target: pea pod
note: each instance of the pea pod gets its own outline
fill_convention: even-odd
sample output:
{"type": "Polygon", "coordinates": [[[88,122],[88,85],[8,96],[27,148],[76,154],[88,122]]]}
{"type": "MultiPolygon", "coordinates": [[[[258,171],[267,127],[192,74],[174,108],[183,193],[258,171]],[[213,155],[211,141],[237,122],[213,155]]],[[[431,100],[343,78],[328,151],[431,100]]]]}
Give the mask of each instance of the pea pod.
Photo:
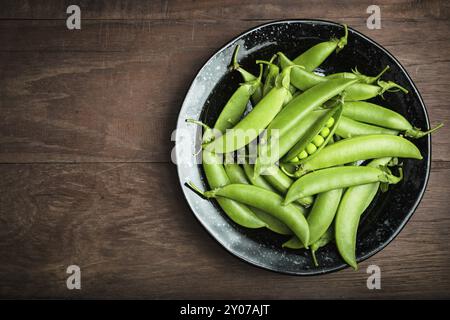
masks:
{"type": "Polygon", "coordinates": [[[296,180],[289,189],[285,198],[284,204],[289,204],[299,198],[317,194],[335,189],[376,182],[382,182],[391,184],[395,184],[402,180],[402,175],[397,177],[386,171],[376,168],[369,167],[343,166],[324,169],[312,172],[305,175],[296,180]]]}
{"type": "MultiPolygon", "coordinates": [[[[343,196],[336,215],[335,224],[336,245],[342,257],[349,265],[357,270],[356,256],[355,252],[356,246],[356,242],[357,230],[360,218],[362,214],[367,208],[374,198],[381,184],[378,182],[351,187],[346,190],[343,196]]],[[[375,168],[381,166],[387,165],[392,158],[388,157],[371,161],[367,166],[375,168]]]]}
{"type": "Polygon", "coordinates": [[[278,66],[276,64],[272,63],[276,56],[273,56],[270,61],[258,60],[255,62],[259,64],[263,64],[267,65],[267,74],[264,81],[263,90],[263,96],[267,95],[270,90],[276,85],[276,79],[279,74],[280,70],[278,66]]]}
{"type": "Polygon", "coordinates": [[[335,51],[338,52],[347,44],[348,33],[348,29],[346,25],[344,25],[344,36],[339,39],[334,38],[328,41],[322,42],[315,45],[294,59],[295,64],[303,66],[307,71],[312,71],[321,65],[326,59],[329,56],[335,51]]]}
{"type": "Polygon", "coordinates": [[[306,152],[308,146],[312,144],[314,137],[315,138],[318,136],[322,138],[320,145],[313,145],[316,149],[310,153],[318,153],[328,142],[333,135],[336,128],[339,124],[340,118],[342,111],[342,104],[328,111],[320,118],[316,122],[308,131],[305,135],[303,135],[300,139],[295,145],[287,154],[283,159],[284,162],[289,162],[300,155],[303,151],[307,155],[302,158],[306,158],[310,152],[306,152]],[[323,138],[319,133],[325,128],[329,129],[325,138],[323,138]],[[334,119],[333,120],[331,127],[326,126],[330,119],[334,119]]]}
{"type": "MultiPolygon", "coordinates": [[[[224,197],[262,210],[270,214],[282,222],[291,229],[296,236],[305,244],[309,244],[309,228],[306,219],[298,208],[291,204],[284,206],[282,205],[283,199],[281,196],[276,193],[251,185],[238,184],[231,184],[209,191],[202,193],[205,198],[213,198],[224,197]]],[[[201,191],[191,184],[191,187],[201,193],[201,191]]]]}
{"type": "Polygon", "coordinates": [[[227,129],[232,127],[236,125],[239,121],[245,111],[250,98],[257,88],[261,86],[262,68],[260,66],[260,73],[258,78],[244,83],[238,88],[227,102],[215,123],[214,128],[223,132],[227,129]]]}
{"type": "Polygon", "coordinates": [[[394,130],[403,132],[405,136],[413,138],[420,138],[435,131],[443,126],[443,123],[430,130],[424,132],[419,129],[414,127],[409,121],[400,114],[390,109],[372,103],[361,101],[356,102],[344,102],[343,115],[349,118],[366,123],[376,125],[394,130]]]}
{"type": "MultiPolygon", "coordinates": [[[[310,113],[315,109],[331,98],[341,93],[348,86],[356,82],[356,80],[340,79],[336,79],[325,82],[309,89],[290,101],[272,121],[267,130],[267,142],[260,145],[258,158],[256,162],[255,173],[260,174],[278,160],[281,156],[281,152],[276,152],[276,150],[271,150],[271,137],[273,129],[278,135],[278,137],[282,137],[293,128],[298,128],[301,121],[310,113]]],[[[297,141],[288,137],[287,141],[292,142],[291,148],[297,141]]]]}
{"type": "Polygon", "coordinates": [[[312,157],[308,157],[301,163],[294,175],[298,177],[308,172],[321,169],[349,163],[356,161],[386,157],[409,158],[421,160],[423,158],[418,148],[411,142],[399,136],[389,135],[367,135],[340,140],[331,145],[327,145],[321,152],[312,157]]]}
{"type": "MultiPolygon", "coordinates": [[[[234,70],[238,71],[241,75],[244,81],[247,82],[255,81],[258,78],[240,66],[237,60],[237,56],[239,51],[240,45],[237,45],[234,51],[230,68],[230,70],[234,70]]],[[[262,85],[258,87],[257,87],[252,95],[251,99],[252,103],[254,106],[262,99],[263,95],[263,90],[262,85]]]]}
{"type": "Polygon", "coordinates": [[[343,138],[349,138],[357,136],[368,135],[380,134],[391,135],[398,135],[400,131],[385,128],[368,124],[353,120],[347,117],[341,116],[340,122],[336,129],[335,133],[339,136],[343,138]]]}
{"type": "Polygon", "coordinates": [[[335,216],[343,193],[343,189],[335,189],[328,191],[324,192],[317,195],[316,200],[309,214],[307,219],[310,230],[310,244],[314,243],[320,239],[331,225],[335,216]]]}
{"type": "Polygon", "coordinates": [[[257,138],[261,131],[265,129],[280,111],[284,102],[289,94],[289,79],[290,69],[285,69],[277,79],[277,85],[255,106],[253,110],[238,123],[234,126],[232,130],[228,130],[225,134],[217,138],[213,141],[203,146],[209,150],[218,153],[227,153],[235,151],[245,146],[257,138]]]}
{"type": "MultiPolygon", "coordinates": [[[[291,74],[291,83],[297,88],[304,91],[319,84],[330,80],[343,79],[349,79],[358,80],[358,82],[348,87],[345,92],[346,92],[345,97],[346,101],[361,100],[372,98],[378,95],[382,95],[386,91],[394,91],[397,87],[403,89],[403,88],[392,82],[385,82],[381,81],[379,86],[370,84],[378,80],[379,78],[388,68],[387,66],[381,73],[373,77],[364,75],[356,71],[353,73],[345,73],[333,74],[325,77],[306,70],[302,68],[293,68],[291,74]]],[[[295,64],[286,57],[283,53],[279,52],[278,54],[281,66],[284,67],[295,66],[295,64]]]]}
{"type": "MultiPolygon", "coordinates": [[[[263,221],[268,229],[276,233],[284,235],[289,235],[293,232],[283,223],[271,215],[263,211],[253,207],[251,209],[259,219],[263,221]]],[[[225,164],[225,168],[226,172],[230,179],[231,183],[249,184],[249,182],[244,172],[244,171],[240,165],[236,163],[230,164],[225,164]]]]}

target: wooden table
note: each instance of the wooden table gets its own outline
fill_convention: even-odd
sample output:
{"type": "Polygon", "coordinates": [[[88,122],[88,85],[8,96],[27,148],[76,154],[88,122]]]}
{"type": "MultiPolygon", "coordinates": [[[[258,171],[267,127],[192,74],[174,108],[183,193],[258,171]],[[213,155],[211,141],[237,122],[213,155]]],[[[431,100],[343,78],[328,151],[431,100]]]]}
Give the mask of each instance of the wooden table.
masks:
{"type": "Polygon", "coordinates": [[[201,1],[168,0],[158,1],[47,1],[5,0],[0,6],[0,298],[377,298],[450,297],[450,214],[450,158],[449,127],[450,93],[450,8],[448,1],[380,0],[382,30],[368,30],[366,9],[373,1],[230,1],[207,0],[201,1]],[[432,122],[444,121],[448,124],[433,137],[433,168],[426,194],[414,216],[401,233],[386,249],[362,264],[357,272],[348,269],[331,274],[307,278],[281,275],[253,267],[228,254],[201,227],[186,204],[177,181],[176,166],[170,162],[171,134],[184,96],[199,67],[225,42],[249,28],[268,21],[288,18],[321,18],[346,23],[377,41],[393,53],[409,71],[425,100],[432,122]],[[66,25],[66,9],[69,4],[80,4],[82,19],[81,30],[67,30],[66,25]],[[82,290],[67,290],[66,285],[66,267],[73,264],[81,266],[82,290]],[[372,263],[382,269],[381,290],[368,290],[366,269],[372,263]]]}

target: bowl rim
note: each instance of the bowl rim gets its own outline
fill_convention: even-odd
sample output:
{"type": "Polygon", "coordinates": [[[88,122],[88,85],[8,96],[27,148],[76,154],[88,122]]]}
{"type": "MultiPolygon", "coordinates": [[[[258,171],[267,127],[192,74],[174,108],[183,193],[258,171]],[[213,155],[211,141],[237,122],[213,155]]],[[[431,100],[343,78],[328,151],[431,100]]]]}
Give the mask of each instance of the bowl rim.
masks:
{"type": "MultiPolygon", "coordinates": [[[[229,250],[222,241],[216,238],[208,227],[199,217],[193,208],[187,196],[188,188],[184,188],[185,184],[181,179],[180,166],[177,165],[177,172],[179,183],[186,201],[192,213],[211,237],[229,254],[253,266],[279,274],[301,276],[310,276],[327,274],[348,268],[350,267],[345,263],[326,269],[322,269],[316,270],[312,269],[307,272],[297,272],[275,269],[268,266],[251,260],[237,252],[229,250]]],[[[183,121],[180,117],[183,112],[187,108],[186,103],[186,99],[193,88],[195,80],[216,55],[226,49],[241,38],[264,27],[281,24],[314,24],[329,25],[341,27],[344,24],[322,19],[283,19],[281,20],[276,20],[257,25],[237,35],[223,45],[212,54],[197,71],[186,93],[181,107],[177,116],[177,123],[176,128],[179,128],[183,121]]],[[[396,238],[404,228],[415,212],[423,197],[427,187],[431,170],[431,161],[432,154],[431,135],[427,135],[428,144],[427,149],[428,156],[426,166],[425,178],[423,186],[410,210],[400,224],[389,238],[374,249],[366,253],[356,260],[360,263],[380,252],[396,238]]],[[[394,61],[410,83],[414,92],[417,96],[424,113],[427,129],[427,131],[430,127],[429,116],[425,104],[421,95],[415,84],[407,71],[394,55],[377,42],[365,35],[349,26],[349,30],[378,48],[394,61]]],[[[175,141],[175,149],[177,145],[177,141],[175,141]]]]}

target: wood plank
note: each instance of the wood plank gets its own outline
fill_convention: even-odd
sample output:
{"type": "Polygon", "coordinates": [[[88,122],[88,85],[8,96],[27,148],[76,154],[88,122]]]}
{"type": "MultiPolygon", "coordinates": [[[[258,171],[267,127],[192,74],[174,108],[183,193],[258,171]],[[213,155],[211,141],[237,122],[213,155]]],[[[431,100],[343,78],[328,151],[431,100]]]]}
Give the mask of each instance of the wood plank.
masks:
{"type": "MultiPolygon", "coordinates": [[[[237,0],[226,1],[214,0],[187,1],[181,0],[145,1],[136,1],[130,2],[123,0],[104,0],[94,1],[82,0],[77,2],[82,11],[82,18],[87,19],[200,19],[206,20],[269,19],[288,19],[294,17],[332,19],[340,19],[344,17],[367,17],[366,8],[374,3],[369,0],[351,0],[338,2],[331,0],[325,0],[315,1],[313,6],[310,1],[286,0],[277,2],[266,0],[249,0],[244,2],[237,0]]],[[[432,19],[447,19],[450,15],[450,8],[448,2],[444,0],[429,0],[425,1],[403,0],[394,1],[386,0],[380,0],[376,3],[381,7],[382,17],[400,19],[413,19],[425,17],[432,19]]],[[[74,2],[67,0],[62,1],[56,0],[47,1],[43,0],[29,1],[25,0],[3,0],[0,15],[0,19],[66,19],[66,8],[74,2]]]]}
{"type": "Polygon", "coordinates": [[[381,252],[362,264],[359,271],[346,270],[324,276],[306,277],[285,276],[255,268],[226,253],[200,226],[188,208],[177,181],[175,166],[168,164],[60,164],[0,165],[0,189],[9,191],[0,193],[0,255],[2,259],[0,266],[0,297],[17,298],[79,297],[88,298],[225,298],[229,299],[272,298],[450,298],[450,281],[447,276],[450,265],[448,254],[450,239],[450,218],[448,214],[450,167],[448,163],[439,163],[433,170],[427,192],[416,213],[396,240],[381,252]],[[68,291],[65,286],[65,267],[77,263],[82,269],[82,290],[68,291]],[[376,263],[382,270],[382,291],[371,291],[366,288],[366,267],[376,263]]]}
{"type": "MultiPolygon", "coordinates": [[[[211,54],[232,37],[254,25],[254,21],[187,22],[169,21],[146,22],[106,21],[89,21],[80,33],[67,31],[59,21],[0,21],[0,43],[4,44],[0,50],[0,107],[2,111],[0,119],[0,162],[87,162],[110,161],[155,162],[169,161],[170,135],[175,126],[176,117],[186,92],[196,72],[211,54]]],[[[391,20],[384,23],[391,30],[401,30],[395,32],[367,31],[362,23],[355,26],[384,45],[405,65],[419,88],[427,105],[432,122],[449,121],[448,102],[450,98],[450,65],[447,57],[450,53],[450,21],[430,20],[402,22],[391,20]]],[[[450,145],[447,138],[450,133],[450,127],[446,126],[433,137],[433,160],[449,161],[450,145]]]]}

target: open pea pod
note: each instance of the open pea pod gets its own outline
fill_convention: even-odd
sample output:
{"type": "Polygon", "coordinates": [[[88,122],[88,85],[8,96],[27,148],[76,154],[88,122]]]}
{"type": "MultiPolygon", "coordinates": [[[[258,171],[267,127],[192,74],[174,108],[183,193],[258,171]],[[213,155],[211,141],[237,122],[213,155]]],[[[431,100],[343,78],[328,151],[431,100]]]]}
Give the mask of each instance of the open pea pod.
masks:
{"type": "Polygon", "coordinates": [[[312,156],[317,153],[326,145],[333,135],[339,122],[342,112],[342,104],[339,105],[327,111],[324,115],[320,117],[302,138],[301,137],[298,141],[284,157],[283,162],[299,163],[304,159],[312,156]]]}

